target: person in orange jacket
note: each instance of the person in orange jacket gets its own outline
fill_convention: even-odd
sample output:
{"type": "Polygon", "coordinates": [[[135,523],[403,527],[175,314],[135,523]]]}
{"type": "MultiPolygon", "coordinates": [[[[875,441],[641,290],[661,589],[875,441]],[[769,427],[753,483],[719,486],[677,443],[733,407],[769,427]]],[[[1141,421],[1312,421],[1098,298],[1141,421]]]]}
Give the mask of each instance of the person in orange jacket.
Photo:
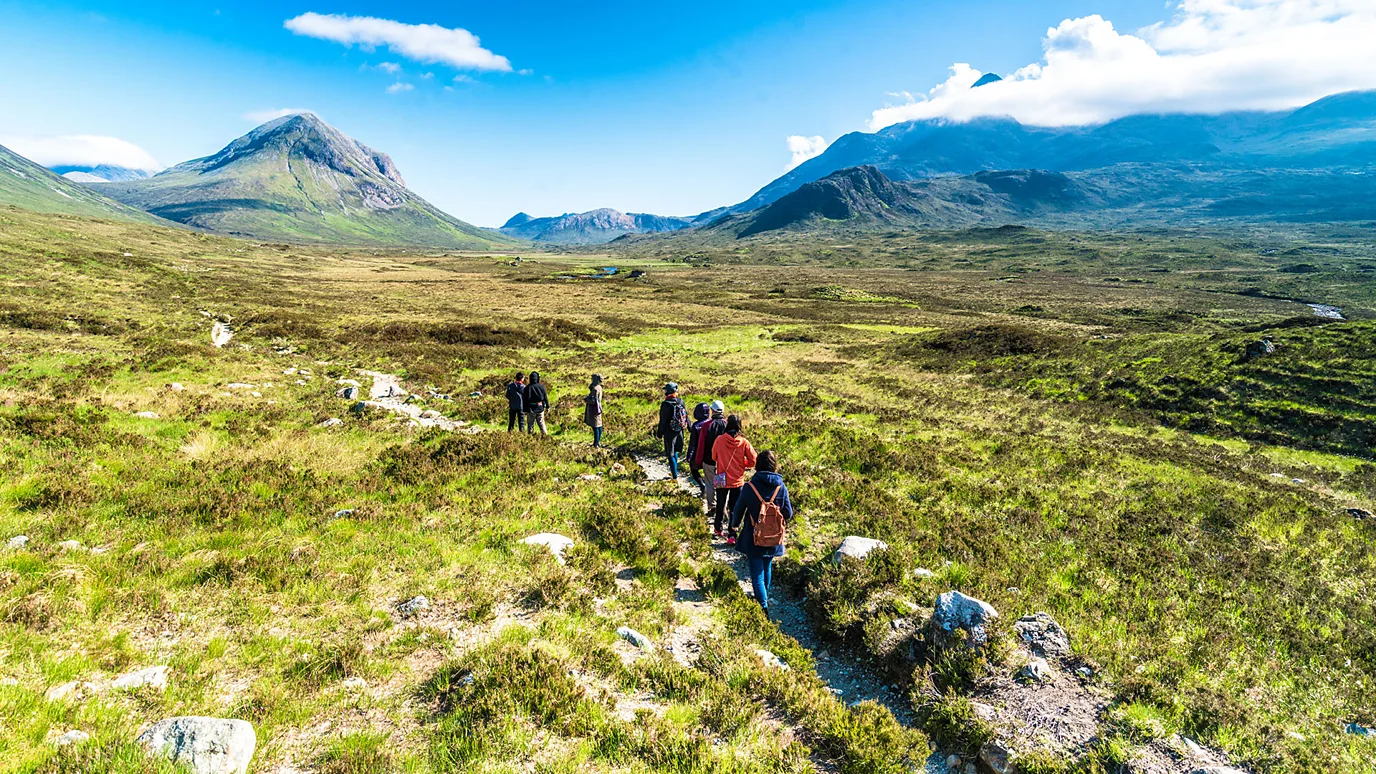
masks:
{"type": "MultiPolygon", "coordinates": [[[[742,435],[741,420],[736,414],[727,418],[725,433],[717,437],[713,444],[712,454],[716,464],[714,485],[716,489],[714,524],[718,536],[720,536],[720,526],[726,514],[734,512],[749,471],[756,465],[757,454],[750,442],[742,435]]],[[[727,535],[727,545],[735,545],[735,524],[729,524],[727,535]]]]}

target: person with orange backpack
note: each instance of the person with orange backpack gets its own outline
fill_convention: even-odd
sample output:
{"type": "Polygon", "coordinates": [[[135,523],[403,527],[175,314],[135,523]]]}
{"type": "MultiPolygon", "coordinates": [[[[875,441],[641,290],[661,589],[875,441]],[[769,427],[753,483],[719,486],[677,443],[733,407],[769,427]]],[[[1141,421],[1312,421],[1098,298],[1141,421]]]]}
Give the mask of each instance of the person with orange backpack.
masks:
{"type": "Polygon", "coordinates": [[[742,491],[733,509],[731,523],[742,525],[736,548],[747,557],[750,580],[756,599],[769,619],[769,591],[772,585],[772,561],[785,553],[785,535],[795,513],[784,480],[778,472],[778,462],[774,451],[764,451],[758,455],[755,473],[742,491]]]}
{"type": "MultiPolygon", "coordinates": [[[[714,531],[720,537],[722,523],[728,512],[733,513],[741,494],[741,488],[745,485],[748,471],[756,466],[756,453],[752,445],[742,434],[742,424],[740,418],[733,414],[726,419],[725,432],[713,441],[712,456],[715,464],[714,471],[715,504],[714,531]]],[[[726,545],[736,545],[734,523],[728,527],[726,545]]]]}

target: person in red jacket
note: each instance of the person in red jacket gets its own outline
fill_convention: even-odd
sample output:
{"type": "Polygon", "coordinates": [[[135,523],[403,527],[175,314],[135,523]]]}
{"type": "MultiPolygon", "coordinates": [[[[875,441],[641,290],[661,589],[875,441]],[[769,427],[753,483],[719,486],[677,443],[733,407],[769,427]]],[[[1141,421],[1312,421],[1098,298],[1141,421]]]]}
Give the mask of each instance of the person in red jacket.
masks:
{"type": "MultiPolygon", "coordinates": [[[[726,421],[725,434],[718,436],[713,443],[713,456],[716,464],[715,473],[716,499],[714,517],[714,531],[720,537],[722,524],[728,511],[733,512],[741,495],[741,490],[747,479],[747,472],[756,465],[757,456],[753,447],[743,435],[741,421],[738,416],[732,414],[726,421]]],[[[729,525],[727,536],[727,545],[735,545],[734,525],[729,525]]]]}

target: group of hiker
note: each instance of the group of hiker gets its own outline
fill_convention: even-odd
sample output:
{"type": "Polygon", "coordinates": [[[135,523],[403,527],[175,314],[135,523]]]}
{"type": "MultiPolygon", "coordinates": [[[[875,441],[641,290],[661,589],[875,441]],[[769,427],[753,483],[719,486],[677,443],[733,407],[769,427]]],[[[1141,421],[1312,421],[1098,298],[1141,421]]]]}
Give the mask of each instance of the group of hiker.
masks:
{"type": "MultiPolygon", "coordinates": [[[[513,381],[507,385],[505,394],[508,401],[508,432],[518,431],[534,433],[536,428],[545,436],[549,435],[546,422],[546,416],[552,404],[547,387],[543,384],[539,373],[531,371],[528,376],[523,372],[517,372],[513,381]]],[[[603,422],[602,376],[593,374],[588,392],[584,399],[584,422],[593,430],[593,446],[601,448],[603,422]]]]}
{"type": "MultiPolygon", "coordinates": [[[[779,460],[773,451],[757,452],[743,434],[740,416],[727,414],[722,400],[697,404],[690,415],[676,383],[665,384],[655,436],[661,439],[670,474],[676,481],[685,462],[690,478],[699,486],[706,512],[711,515],[713,536],[740,551],[747,559],[754,595],[768,617],[773,559],[784,554],[784,535],[794,513],[788,490],[779,471],[779,460]]],[[[518,373],[507,387],[508,431],[540,432],[548,436],[545,416],[551,405],[549,393],[537,372],[518,373]]],[[[584,401],[584,423],[593,431],[593,446],[602,447],[603,417],[603,378],[593,374],[584,401]]]]}
{"type": "Polygon", "coordinates": [[[671,476],[677,481],[682,454],[686,456],[690,476],[700,488],[706,511],[712,515],[714,536],[745,555],[755,598],[769,617],[769,590],[772,585],[772,561],[784,553],[784,534],[793,516],[793,507],[774,451],[757,452],[743,434],[740,416],[726,414],[722,400],[696,404],[690,419],[676,383],[665,384],[655,435],[662,440],[671,476]]]}

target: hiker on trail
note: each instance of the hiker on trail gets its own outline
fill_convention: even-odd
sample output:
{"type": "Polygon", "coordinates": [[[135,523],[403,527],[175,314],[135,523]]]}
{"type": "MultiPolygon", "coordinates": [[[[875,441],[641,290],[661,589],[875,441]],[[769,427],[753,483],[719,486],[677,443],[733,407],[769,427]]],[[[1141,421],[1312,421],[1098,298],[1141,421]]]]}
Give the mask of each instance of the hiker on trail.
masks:
{"type": "MultiPolygon", "coordinates": [[[[747,478],[747,472],[756,465],[757,459],[755,449],[741,433],[741,420],[737,415],[730,415],[726,422],[725,433],[717,437],[713,444],[713,456],[716,463],[714,481],[716,493],[714,528],[719,537],[721,523],[727,512],[734,512],[747,478]]],[[[727,545],[735,545],[735,522],[728,524],[727,545]]]]}
{"type": "Polygon", "coordinates": [[[538,372],[530,372],[529,377],[529,382],[525,390],[524,410],[526,417],[526,431],[534,434],[537,424],[542,436],[548,436],[545,416],[549,405],[549,398],[547,390],[538,372]]]}
{"type": "Polygon", "coordinates": [[[684,447],[684,433],[688,424],[688,416],[685,403],[679,396],[677,383],[670,382],[664,386],[664,398],[660,404],[659,419],[655,433],[656,437],[663,440],[665,454],[672,478],[677,480],[679,456],[684,447]]]}
{"type": "Polygon", "coordinates": [[[791,523],[794,511],[784,480],[778,472],[778,462],[774,451],[765,451],[759,454],[756,464],[757,469],[737,501],[732,514],[732,523],[742,525],[737,548],[747,558],[749,574],[755,597],[769,618],[769,591],[772,585],[772,561],[785,553],[784,538],[787,526],[791,523]]]}
{"type": "Polygon", "coordinates": [[[710,415],[709,405],[705,403],[699,403],[694,407],[692,423],[689,427],[688,434],[688,443],[685,455],[689,465],[690,477],[701,489],[706,487],[702,475],[702,469],[698,452],[701,430],[710,415]]]}
{"type": "Polygon", "coordinates": [[[526,386],[524,382],[525,374],[517,371],[514,381],[507,385],[506,394],[509,406],[508,421],[508,433],[518,428],[524,432],[525,427],[525,405],[526,386]]]}
{"type": "Polygon", "coordinates": [[[593,429],[594,448],[600,448],[603,431],[603,400],[602,375],[592,375],[588,394],[584,399],[585,406],[584,423],[593,429]]]}
{"type": "MultiPolygon", "coordinates": [[[[707,513],[716,515],[716,491],[715,484],[716,466],[713,454],[713,447],[715,440],[726,432],[724,413],[724,404],[720,401],[714,401],[710,407],[710,417],[699,425],[699,439],[697,448],[691,462],[702,470],[704,484],[702,492],[707,513]]],[[[715,517],[714,534],[718,537],[722,536],[722,519],[719,514],[715,517]]]]}

